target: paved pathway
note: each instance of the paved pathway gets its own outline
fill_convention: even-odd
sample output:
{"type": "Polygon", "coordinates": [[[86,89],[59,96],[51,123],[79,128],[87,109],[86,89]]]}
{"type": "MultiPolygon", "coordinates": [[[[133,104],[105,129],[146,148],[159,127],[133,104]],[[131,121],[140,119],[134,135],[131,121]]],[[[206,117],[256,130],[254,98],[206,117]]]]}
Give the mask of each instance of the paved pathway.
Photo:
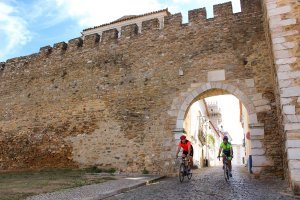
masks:
{"type": "Polygon", "coordinates": [[[162,178],[164,178],[160,176],[145,175],[141,176],[136,176],[126,177],[116,180],[109,181],[104,183],[89,185],[84,186],[55,192],[37,195],[35,196],[29,197],[25,200],[97,200],[102,199],[136,188],[150,183],[162,178]]]}
{"type": "Polygon", "coordinates": [[[166,200],[185,199],[224,200],[234,200],[238,199],[249,200],[274,200],[283,199],[281,200],[299,199],[287,194],[288,192],[287,186],[285,182],[281,180],[277,180],[255,179],[248,175],[245,167],[234,168],[233,177],[228,185],[224,180],[221,167],[212,167],[194,171],[193,177],[190,181],[186,180],[182,183],[179,182],[178,178],[167,178],[155,183],[148,185],[111,197],[107,198],[107,200],[117,200],[121,199],[132,200],[146,200],[161,199],[166,200]]]}

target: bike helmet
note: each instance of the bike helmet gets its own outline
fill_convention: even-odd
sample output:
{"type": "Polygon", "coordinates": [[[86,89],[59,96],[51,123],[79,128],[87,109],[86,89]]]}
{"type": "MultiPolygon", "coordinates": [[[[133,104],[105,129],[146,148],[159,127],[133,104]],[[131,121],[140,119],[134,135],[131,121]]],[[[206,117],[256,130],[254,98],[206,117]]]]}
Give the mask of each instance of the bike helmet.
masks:
{"type": "Polygon", "coordinates": [[[182,140],[186,139],[186,136],[182,135],[180,138],[180,140],[182,140]]]}

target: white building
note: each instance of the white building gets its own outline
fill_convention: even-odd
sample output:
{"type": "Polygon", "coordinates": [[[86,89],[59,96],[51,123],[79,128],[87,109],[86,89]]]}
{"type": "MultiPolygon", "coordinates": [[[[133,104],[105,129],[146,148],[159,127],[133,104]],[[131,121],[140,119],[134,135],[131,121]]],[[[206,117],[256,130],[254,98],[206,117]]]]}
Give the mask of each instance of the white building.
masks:
{"type": "Polygon", "coordinates": [[[120,37],[121,29],[124,25],[125,26],[133,24],[137,24],[138,28],[138,32],[141,33],[142,27],[142,22],[154,19],[159,19],[160,29],[162,29],[164,24],[164,17],[170,15],[168,9],[164,9],[162,10],[156,11],[140,15],[130,15],[124,16],[112,22],[105,24],[104,24],[90,28],[84,29],[81,33],[83,38],[87,35],[95,34],[96,33],[102,36],[102,32],[113,29],[117,29],[120,37]]]}
{"type": "MultiPolygon", "coordinates": [[[[194,161],[194,165],[199,167],[210,166],[214,166],[219,164],[219,161],[217,159],[217,155],[222,138],[217,127],[214,123],[210,121],[210,114],[208,111],[208,107],[206,104],[205,100],[200,100],[192,104],[186,116],[184,125],[184,129],[186,132],[188,139],[192,142],[194,149],[194,155],[193,157],[194,161]]],[[[217,115],[220,117],[222,115],[217,115]]]]}
{"type": "Polygon", "coordinates": [[[232,146],[234,154],[234,158],[232,160],[232,164],[234,165],[238,165],[240,166],[244,164],[245,154],[245,149],[242,144],[233,144],[232,146]]]}

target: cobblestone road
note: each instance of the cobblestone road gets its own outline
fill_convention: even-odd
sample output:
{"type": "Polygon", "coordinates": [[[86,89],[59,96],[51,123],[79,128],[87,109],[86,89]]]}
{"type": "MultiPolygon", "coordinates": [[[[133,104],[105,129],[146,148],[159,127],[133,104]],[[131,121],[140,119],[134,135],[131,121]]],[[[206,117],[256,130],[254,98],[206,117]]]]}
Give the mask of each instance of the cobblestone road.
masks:
{"type": "Polygon", "coordinates": [[[160,182],[149,185],[112,197],[108,198],[109,200],[126,199],[136,200],[171,199],[195,199],[216,200],[214,199],[227,200],[239,199],[248,200],[264,200],[271,199],[269,200],[282,199],[287,200],[295,198],[287,194],[287,185],[283,180],[278,180],[254,179],[247,174],[245,167],[238,167],[234,169],[233,176],[228,185],[223,178],[221,167],[213,167],[211,168],[207,168],[200,170],[195,170],[192,178],[190,181],[186,180],[182,183],[179,182],[178,178],[169,178],[161,180],[160,182]]]}

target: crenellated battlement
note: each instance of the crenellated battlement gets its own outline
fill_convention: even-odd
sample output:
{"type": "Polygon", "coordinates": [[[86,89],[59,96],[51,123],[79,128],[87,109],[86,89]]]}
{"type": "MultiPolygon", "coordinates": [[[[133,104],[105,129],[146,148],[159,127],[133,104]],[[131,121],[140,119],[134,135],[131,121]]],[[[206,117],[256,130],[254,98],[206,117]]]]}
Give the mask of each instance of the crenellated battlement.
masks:
{"type": "Polygon", "coordinates": [[[124,38],[130,38],[137,35],[138,33],[138,28],[137,24],[130,24],[132,25],[123,26],[121,30],[121,37],[124,38]]]}
{"type": "Polygon", "coordinates": [[[226,17],[232,15],[233,12],[232,7],[232,3],[230,2],[227,3],[214,5],[213,7],[214,15],[215,18],[219,18],[222,17],[220,18],[226,17]]]}
{"type": "Polygon", "coordinates": [[[261,0],[241,0],[241,11],[243,12],[252,13],[250,12],[254,13],[254,11],[259,10],[263,9],[262,8],[262,5],[261,0]]]}
{"type": "Polygon", "coordinates": [[[83,46],[83,42],[82,38],[78,37],[80,38],[75,38],[68,41],[68,50],[71,51],[76,50],[81,47],[83,46]]]}
{"type": "Polygon", "coordinates": [[[100,35],[96,33],[95,34],[87,35],[84,40],[83,46],[87,48],[93,48],[97,42],[98,44],[100,40],[100,35]]]}
{"type": "Polygon", "coordinates": [[[207,20],[207,16],[206,9],[204,8],[200,8],[198,9],[190,10],[188,13],[188,19],[190,24],[197,23],[205,22],[207,20]]]}
{"type": "Polygon", "coordinates": [[[53,49],[55,55],[63,53],[67,48],[69,46],[64,42],[61,42],[54,44],[53,49]]]}
{"type": "Polygon", "coordinates": [[[102,35],[101,41],[104,43],[107,43],[111,41],[116,41],[116,40],[118,37],[118,33],[119,33],[117,29],[109,29],[111,30],[104,31],[102,35]]]}
{"type": "MultiPolygon", "coordinates": [[[[173,29],[177,31],[181,26],[183,31],[184,31],[182,20],[182,13],[176,13],[176,14],[164,16],[163,25],[161,27],[161,21],[157,18],[140,22],[141,26],[135,23],[123,26],[119,30],[115,28],[103,31],[101,34],[95,33],[81,37],[69,40],[68,43],[60,42],[53,45],[53,47],[47,46],[40,48],[39,55],[42,57],[47,57],[50,55],[60,55],[67,51],[70,52],[83,48],[94,48],[103,44],[116,43],[120,40],[135,38],[146,33],[161,31],[163,33],[173,29]]],[[[227,19],[237,20],[249,17],[255,17],[255,15],[250,15],[256,12],[261,12],[261,4],[260,0],[241,0],[241,8],[242,12],[234,14],[232,10],[232,4],[231,2],[215,5],[213,6],[214,14],[214,18],[207,19],[207,12],[205,8],[194,9],[188,12],[188,27],[193,27],[194,25],[198,29],[216,28],[217,29],[221,26],[225,26],[229,23],[227,19]]],[[[89,31],[92,29],[85,29],[89,31]]]]}
{"type": "Polygon", "coordinates": [[[159,28],[159,20],[157,19],[150,19],[152,20],[143,21],[142,24],[142,32],[154,30],[158,30],[159,28]]]}
{"type": "Polygon", "coordinates": [[[5,62],[0,62],[0,71],[3,71],[5,67],[5,62]]]}
{"type": "Polygon", "coordinates": [[[167,16],[164,18],[164,28],[173,27],[177,27],[182,25],[182,14],[180,13],[178,13],[173,15],[167,16]]]}

